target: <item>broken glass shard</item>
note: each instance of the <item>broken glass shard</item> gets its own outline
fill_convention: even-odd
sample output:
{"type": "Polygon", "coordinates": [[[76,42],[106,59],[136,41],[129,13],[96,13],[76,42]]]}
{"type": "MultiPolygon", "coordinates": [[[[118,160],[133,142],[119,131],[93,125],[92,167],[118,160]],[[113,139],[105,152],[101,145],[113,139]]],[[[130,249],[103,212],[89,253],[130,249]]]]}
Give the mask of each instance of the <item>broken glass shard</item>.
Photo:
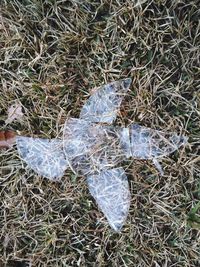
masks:
{"type": "Polygon", "coordinates": [[[93,122],[97,122],[108,123],[110,124],[116,119],[117,113],[121,104],[122,100],[130,86],[131,82],[131,78],[129,78],[117,81],[105,85],[96,90],[96,92],[92,95],[89,98],[86,102],[82,109],[79,117],[87,121],[93,122]]]}
{"type": "Polygon", "coordinates": [[[113,169],[107,170],[101,172],[97,175],[88,176],[87,180],[89,191],[96,201],[99,207],[103,212],[112,228],[116,231],[120,231],[127,217],[130,205],[130,194],[128,180],[126,174],[122,168],[117,168],[113,169]]]}
{"type": "Polygon", "coordinates": [[[35,138],[29,137],[17,136],[16,139],[17,148],[20,156],[27,164],[29,167],[39,174],[51,180],[56,180],[56,181],[60,180],[68,166],[67,161],[63,152],[63,148],[62,141],[57,139],[53,139],[49,140],[50,139],[35,138]]]}

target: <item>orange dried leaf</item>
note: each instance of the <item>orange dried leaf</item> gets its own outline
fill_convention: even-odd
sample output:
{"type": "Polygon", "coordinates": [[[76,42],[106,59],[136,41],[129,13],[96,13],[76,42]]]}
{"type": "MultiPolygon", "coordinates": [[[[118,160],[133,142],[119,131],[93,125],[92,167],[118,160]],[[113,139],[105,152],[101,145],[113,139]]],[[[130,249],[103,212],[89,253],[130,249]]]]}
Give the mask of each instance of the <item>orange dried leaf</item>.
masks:
{"type": "Polygon", "coordinates": [[[13,131],[0,131],[0,149],[9,148],[13,146],[15,144],[16,140],[16,133],[13,131]]]}

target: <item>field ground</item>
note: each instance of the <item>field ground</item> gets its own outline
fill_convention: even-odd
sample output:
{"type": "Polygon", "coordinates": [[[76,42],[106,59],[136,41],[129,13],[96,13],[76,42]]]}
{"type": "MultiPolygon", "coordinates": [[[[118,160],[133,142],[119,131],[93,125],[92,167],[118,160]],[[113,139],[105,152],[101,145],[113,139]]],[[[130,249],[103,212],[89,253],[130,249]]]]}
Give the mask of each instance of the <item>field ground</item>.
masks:
{"type": "Polygon", "coordinates": [[[22,103],[25,115],[22,122],[13,122],[8,128],[32,135],[51,137],[59,136],[63,123],[68,116],[78,117],[81,107],[94,87],[125,77],[132,77],[133,81],[131,91],[124,101],[116,123],[120,125],[128,125],[133,122],[156,129],[181,132],[189,137],[188,145],[163,160],[164,176],[160,176],[151,162],[139,161],[127,162],[123,165],[127,170],[132,196],[130,212],[126,223],[121,233],[114,233],[97,207],[88,191],[84,177],[77,177],[69,170],[59,183],[51,182],[24,168],[15,150],[10,150],[0,153],[0,266],[12,267],[39,266],[58,266],[169,267],[200,267],[200,182],[199,178],[200,96],[200,2],[183,0],[137,1],[128,0],[124,1],[40,0],[0,0],[0,117],[1,129],[5,128],[8,107],[17,99],[22,103]]]}

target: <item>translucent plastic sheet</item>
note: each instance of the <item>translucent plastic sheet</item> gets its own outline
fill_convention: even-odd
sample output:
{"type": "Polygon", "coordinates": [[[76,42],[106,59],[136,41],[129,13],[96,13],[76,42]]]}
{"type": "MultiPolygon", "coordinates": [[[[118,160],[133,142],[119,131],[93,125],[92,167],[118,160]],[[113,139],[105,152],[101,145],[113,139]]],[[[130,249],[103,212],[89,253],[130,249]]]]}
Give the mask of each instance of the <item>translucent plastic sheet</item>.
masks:
{"type": "Polygon", "coordinates": [[[89,190],[92,195],[95,199],[98,205],[103,212],[112,228],[116,231],[119,231],[122,227],[125,221],[128,214],[130,203],[130,194],[128,182],[126,174],[122,168],[116,168],[109,170],[103,171],[98,175],[89,176],[87,179],[89,190]]]}
{"type": "Polygon", "coordinates": [[[117,113],[121,104],[122,100],[130,86],[131,82],[131,78],[126,78],[128,79],[125,79],[110,83],[103,86],[98,89],[97,90],[87,101],[83,107],[80,114],[80,118],[92,122],[96,122],[111,123],[116,119],[117,113]]]}
{"type": "Polygon", "coordinates": [[[53,139],[52,140],[46,139],[36,138],[17,136],[16,138],[17,148],[20,156],[27,164],[27,165],[37,173],[51,180],[60,180],[68,166],[67,161],[63,152],[62,142],[61,140],[53,139]]]}

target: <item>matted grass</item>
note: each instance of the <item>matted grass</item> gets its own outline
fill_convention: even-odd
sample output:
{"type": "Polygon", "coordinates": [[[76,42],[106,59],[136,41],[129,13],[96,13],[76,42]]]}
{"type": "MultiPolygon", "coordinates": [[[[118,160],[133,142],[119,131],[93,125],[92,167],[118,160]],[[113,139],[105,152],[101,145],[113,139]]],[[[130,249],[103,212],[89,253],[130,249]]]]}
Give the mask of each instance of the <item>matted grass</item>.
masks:
{"type": "Polygon", "coordinates": [[[19,0],[1,0],[0,15],[0,101],[1,129],[5,127],[4,123],[8,107],[17,99],[22,103],[25,115],[23,122],[16,122],[8,127],[26,134],[48,137],[60,136],[60,130],[66,118],[70,116],[78,117],[81,108],[93,87],[125,77],[132,77],[133,81],[130,94],[125,99],[116,123],[120,125],[127,125],[134,122],[156,129],[181,132],[189,137],[189,145],[163,160],[164,176],[160,177],[151,162],[137,161],[123,163],[128,173],[132,199],[130,213],[121,233],[114,233],[110,228],[88,192],[84,177],[76,177],[68,170],[60,183],[53,183],[25,168],[14,149],[0,153],[0,266],[12,267],[39,266],[96,266],[171,267],[200,266],[200,219],[198,211],[200,204],[199,156],[200,80],[200,22],[199,1],[119,1],[115,0],[111,1],[19,0]]]}

